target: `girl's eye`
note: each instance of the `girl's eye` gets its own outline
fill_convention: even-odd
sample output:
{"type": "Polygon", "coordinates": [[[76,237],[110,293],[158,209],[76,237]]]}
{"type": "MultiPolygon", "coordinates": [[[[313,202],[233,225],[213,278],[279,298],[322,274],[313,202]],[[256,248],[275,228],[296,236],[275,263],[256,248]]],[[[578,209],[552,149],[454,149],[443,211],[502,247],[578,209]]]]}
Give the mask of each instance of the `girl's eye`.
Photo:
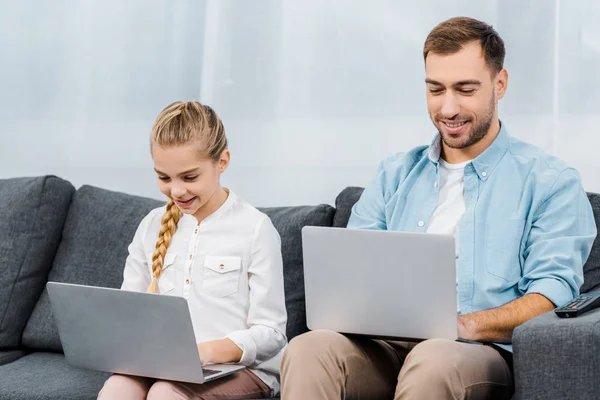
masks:
{"type": "Polygon", "coordinates": [[[168,181],[169,179],[169,177],[165,176],[159,176],[158,178],[162,181],[168,181]]]}
{"type": "Polygon", "coordinates": [[[192,181],[198,178],[198,175],[193,175],[195,176],[187,176],[183,178],[188,181],[192,181]]]}

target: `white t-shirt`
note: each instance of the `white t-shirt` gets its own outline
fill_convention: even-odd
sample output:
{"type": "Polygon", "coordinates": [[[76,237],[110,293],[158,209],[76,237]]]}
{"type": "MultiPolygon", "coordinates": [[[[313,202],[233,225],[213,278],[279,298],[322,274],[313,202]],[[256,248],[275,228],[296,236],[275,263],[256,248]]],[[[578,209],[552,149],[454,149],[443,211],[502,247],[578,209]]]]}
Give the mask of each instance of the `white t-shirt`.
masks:
{"type": "Polygon", "coordinates": [[[459,223],[465,211],[464,192],[464,168],[471,160],[457,164],[450,164],[440,159],[439,164],[440,179],[439,186],[439,200],[438,205],[433,214],[426,229],[426,233],[450,234],[455,237],[456,249],[456,264],[457,286],[458,284],[458,261],[459,223]]]}
{"type": "MultiPolygon", "coordinates": [[[[287,318],[284,295],[283,274],[280,237],[268,217],[230,191],[227,199],[223,205],[199,224],[193,216],[184,214],[180,220],[165,257],[163,270],[158,280],[160,294],[179,296],[187,299],[197,343],[225,338],[230,339],[244,351],[239,364],[247,366],[277,394],[279,390],[278,378],[281,356],[287,342],[285,334],[287,318]]],[[[165,208],[161,207],[150,212],[141,222],[130,246],[125,268],[122,289],[134,291],[146,291],[151,281],[151,261],[165,208]]]]}

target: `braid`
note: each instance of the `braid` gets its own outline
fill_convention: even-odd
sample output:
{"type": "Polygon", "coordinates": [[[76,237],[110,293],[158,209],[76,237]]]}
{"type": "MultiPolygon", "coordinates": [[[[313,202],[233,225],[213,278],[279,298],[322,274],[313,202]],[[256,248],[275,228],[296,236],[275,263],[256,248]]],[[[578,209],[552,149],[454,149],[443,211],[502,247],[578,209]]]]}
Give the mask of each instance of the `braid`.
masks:
{"type": "Polygon", "coordinates": [[[147,291],[151,293],[159,293],[158,283],[157,281],[161,274],[166,253],[177,227],[181,214],[180,210],[171,199],[166,206],[166,211],[161,220],[161,227],[159,232],[155,250],[152,257],[152,281],[147,291]]]}

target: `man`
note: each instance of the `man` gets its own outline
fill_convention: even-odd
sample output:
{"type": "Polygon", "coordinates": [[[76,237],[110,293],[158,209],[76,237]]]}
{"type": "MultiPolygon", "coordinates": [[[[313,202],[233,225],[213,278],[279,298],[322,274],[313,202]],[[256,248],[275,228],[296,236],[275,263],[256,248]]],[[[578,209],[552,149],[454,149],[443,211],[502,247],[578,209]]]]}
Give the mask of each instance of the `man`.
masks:
{"type": "Polygon", "coordinates": [[[431,31],[424,46],[428,112],[438,132],[432,144],[386,159],[352,211],[348,226],[353,228],[454,234],[457,242],[458,330],[459,337],[489,344],[433,339],[414,344],[351,338],[334,332],[316,331],[299,336],[290,343],[282,363],[282,396],[284,400],[357,398],[434,399],[509,399],[513,392],[511,336],[514,328],[533,317],[551,310],[576,296],[583,281],[583,267],[597,232],[591,208],[576,171],[535,147],[508,136],[506,128],[498,118],[498,101],[506,92],[509,77],[503,66],[505,51],[503,41],[490,25],[468,18],[454,18],[440,24],[431,31]]]}

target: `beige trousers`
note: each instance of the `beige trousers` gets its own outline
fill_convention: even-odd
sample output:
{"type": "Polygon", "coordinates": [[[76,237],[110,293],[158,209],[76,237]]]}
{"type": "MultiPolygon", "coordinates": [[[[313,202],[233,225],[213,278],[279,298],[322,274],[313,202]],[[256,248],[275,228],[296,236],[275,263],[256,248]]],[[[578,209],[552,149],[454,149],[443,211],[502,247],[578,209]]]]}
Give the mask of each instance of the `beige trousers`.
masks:
{"type": "Polygon", "coordinates": [[[501,353],[493,347],[441,339],[433,339],[418,343],[389,342],[345,336],[331,331],[314,331],[296,337],[290,342],[282,360],[281,387],[283,400],[317,399],[401,399],[405,400],[482,399],[510,399],[513,392],[513,381],[509,355],[501,353]]]}
{"type": "Polygon", "coordinates": [[[146,399],[153,400],[184,400],[192,399],[196,400],[249,399],[267,398],[271,397],[271,389],[248,369],[240,372],[202,384],[192,384],[128,376],[115,374],[106,381],[98,396],[99,400],[111,400],[115,399],[140,400],[146,399]]]}

